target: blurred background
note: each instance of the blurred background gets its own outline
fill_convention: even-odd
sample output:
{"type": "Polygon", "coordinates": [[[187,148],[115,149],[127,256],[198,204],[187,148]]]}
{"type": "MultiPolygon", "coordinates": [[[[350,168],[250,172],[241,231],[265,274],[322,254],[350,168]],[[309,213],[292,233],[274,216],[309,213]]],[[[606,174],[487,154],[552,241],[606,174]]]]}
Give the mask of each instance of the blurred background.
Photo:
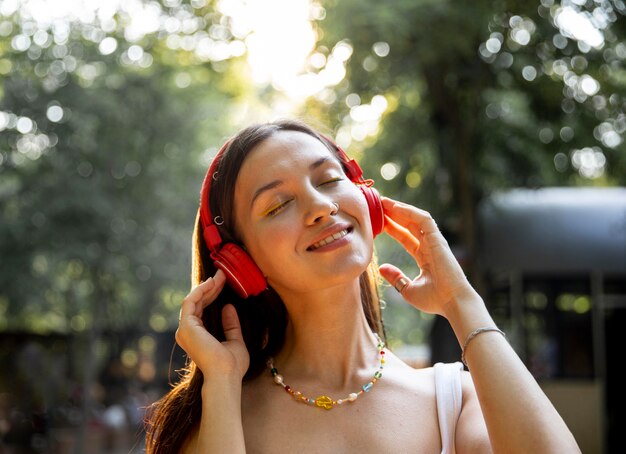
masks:
{"type": "MultiPolygon", "coordinates": [[[[159,0],[0,0],[0,453],[142,453],[144,408],[166,392],[185,360],[174,339],[180,301],[189,289],[191,234],[204,171],[224,139],[249,123],[297,116],[330,135],[359,162],[383,194],[424,207],[434,215],[463,267],[515,348],[568,423],[585,453],[620,452],[626,394],[616,368],[624,357],[626,317],[626,6],[623,0],[514,0],[458,2],[442,0],[159,0]]],[[[384,316],[392,349],[416,366],[460,359],[460,350],[445,320],[416,312],[383,287],[384,316]]],[[[418,268],[398,246],[384,236],[376,240],[379,262],[392,262],[417,275],[418,268]]]]}

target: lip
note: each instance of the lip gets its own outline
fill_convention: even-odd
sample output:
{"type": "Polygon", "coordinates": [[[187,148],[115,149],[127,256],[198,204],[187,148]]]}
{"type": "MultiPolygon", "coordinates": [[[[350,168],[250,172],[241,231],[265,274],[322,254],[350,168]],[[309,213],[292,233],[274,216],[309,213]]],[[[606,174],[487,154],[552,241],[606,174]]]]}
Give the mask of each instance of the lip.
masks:
{"type": "Polygon", "coordinates": [[[352,225],[348,223],[338,223],[330,226],[321,231],[314,239],[305,249],[309,252],[313,252],[324,249],[331,246],[335,245],[337,242],[337,246],[347,241],[347,237],[351,234],[354,229],[352,225]],[[332,235],[333,235],[341,232],[345,230],[349,231],[347,235],[339,239],[338,239],[327,245],[322,246],[316,249],[312,249],[313,245],[323,240],[332,235]]]}

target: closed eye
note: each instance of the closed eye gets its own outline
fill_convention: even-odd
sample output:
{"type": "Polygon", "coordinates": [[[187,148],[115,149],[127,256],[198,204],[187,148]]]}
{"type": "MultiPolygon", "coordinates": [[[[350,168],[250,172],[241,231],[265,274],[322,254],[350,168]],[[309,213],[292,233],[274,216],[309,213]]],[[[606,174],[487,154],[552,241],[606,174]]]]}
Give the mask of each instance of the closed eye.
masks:
{"type": "Polygon", "coordinates": [[[292,200],[287,200],[287,201],[280,203],[264,213],[264,216],[271,217],[276,215],[286,207],[286,205],[292,200]]]}
{"type": "Polygon", "coordinates": [[[341,177],[337,177],[330,179],[321,183],[319,186],[329,185],[343,180],[345,178],[341,177]]]}
{"type": "MultiPolygon", "coordinates": [[[[264,213],[264,216],[271,217],[275,216],[281,212],[293,199],[289,199],[273,207],[264,213]]],[[[328,186],[339,182],[345,179],[339,175],[338,177],[331,178],[319,184],[318,187],[324,186],[328,186]]]]}

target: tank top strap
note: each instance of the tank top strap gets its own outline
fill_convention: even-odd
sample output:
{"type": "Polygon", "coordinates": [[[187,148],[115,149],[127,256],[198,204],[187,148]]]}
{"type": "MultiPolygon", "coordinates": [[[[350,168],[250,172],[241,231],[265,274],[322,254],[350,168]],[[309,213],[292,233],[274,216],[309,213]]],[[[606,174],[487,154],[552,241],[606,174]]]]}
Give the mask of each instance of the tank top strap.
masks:
{"type": "Polygon", "coordinates": [[[442,447],[442,454],[455,454],[455,435],[456,425],[461,411],[462,403],[462,391],[461,372],[464,366],[459,362],[453,363],[436,363],[434,366],[436,397],[437,408],[442,447]]]}

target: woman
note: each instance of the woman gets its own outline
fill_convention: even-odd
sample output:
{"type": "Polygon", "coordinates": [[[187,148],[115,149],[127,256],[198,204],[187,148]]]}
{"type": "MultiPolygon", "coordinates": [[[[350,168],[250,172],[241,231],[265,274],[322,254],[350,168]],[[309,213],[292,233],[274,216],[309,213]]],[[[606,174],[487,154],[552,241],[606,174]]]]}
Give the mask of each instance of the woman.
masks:
{"type": "Polygon", "coordinates": [[[580,452],[570,431],[495,325],[478,293],[471,287],[432,218],[423,210],[379,196],[360,176],[360,170],[334,143],[299,122],[280,122],[247,128],[227,143],[215,159],[204,182],[194,240],[193,282],[195,286],[183,301],[176,339],[192,361],[175,388],[154,407],[146,443],[148,453],[333,452],[481,453],[488,452],[580,452]],[[382,228],[413,255],[422,273],[412,280],[391,264],[380,265],[379,274],[400,292],[405,301],[420,310],[446,317],[455,332],[470,372],[461,372],[461,363],[414,370],[384,347],[384,333],[376,288],[377,270],[373,260],[373,238],[382,228]]]}

